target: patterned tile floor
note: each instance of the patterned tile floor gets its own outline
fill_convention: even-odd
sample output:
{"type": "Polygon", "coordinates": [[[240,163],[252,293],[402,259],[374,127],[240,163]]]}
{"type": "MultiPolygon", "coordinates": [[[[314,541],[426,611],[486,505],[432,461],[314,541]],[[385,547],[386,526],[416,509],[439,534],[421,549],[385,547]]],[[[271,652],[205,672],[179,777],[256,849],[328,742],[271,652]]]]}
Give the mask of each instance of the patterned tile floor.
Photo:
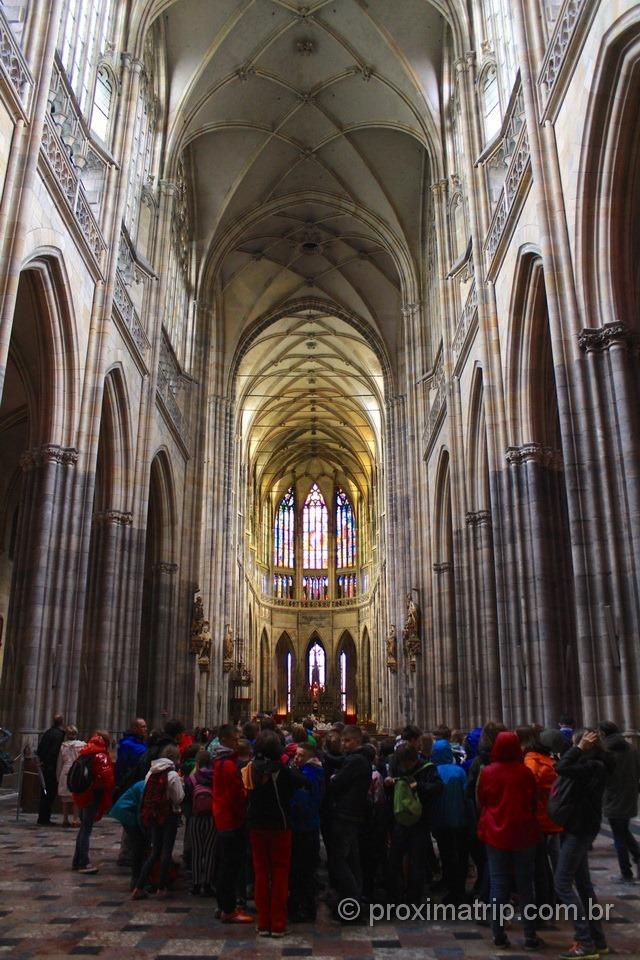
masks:
{"type": "MultiPolygon", "coordinates": [[[[103,960],[176,960],[188,957],[192,960],[279,960],[283,958],[312,957],[316,960],[403,960],[507,957],[518,960],[528,957],[554,957],[571,943],[570,927],[566,923],[541,931],[547,945],[539,954],[524,953],[518,924],[511,930],[512,950],[497,952],[487,929],[470,922],[380,922],[370,926],[344,927],[331,920],[323,903],[315,925],[296,925],[286,939],[257,939],[252,928],[223,926],[214,916],[214,902],[190,897],[182,879],[170,900],[131,902],[128,897],[128,875],[114,864],[120,839],[117,825],[105,820],[95,828],[92,846],[92,861],[101,865],[96,876],[80,876],[69,871],[75,831],[58,828],[38,828],[34,816],[24,815],[17,824],[5,802],[0,809],[0,956],[24,960],[98,955],[103,960]]],[[[593,873],[600,900],[614,904],[607,932],[613,954],[640,959],[640,884],[622,888],[609,880],[617,870],[610,837],[601,833],[592,856],[593,873]]]]}

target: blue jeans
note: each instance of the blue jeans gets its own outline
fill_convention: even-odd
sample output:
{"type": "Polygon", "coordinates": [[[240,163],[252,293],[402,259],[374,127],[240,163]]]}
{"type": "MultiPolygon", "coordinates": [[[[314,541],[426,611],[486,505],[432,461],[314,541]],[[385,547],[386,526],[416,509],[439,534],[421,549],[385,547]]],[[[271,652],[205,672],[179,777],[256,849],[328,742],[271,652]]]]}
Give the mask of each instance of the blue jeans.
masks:
{"type": "Polygon", "coordinates": [[[76,839],[75,851],[72,864],[72,868],[76,870],[86,868],[89,864],[89,859],[90,839],[98,807],[98,803],[97,801],[80,810],[80,827],[76,839]]]}
{"type": "Polygon", "coordinates": [[[596,835],[574,835],[566,832],[563,837],[554,874],[554,883],[557,896],[561,903],[573,906],[576,910],[573,918],[576,939],[581,945],[589,949],[603,945],[606,941],[601,921],[587,919],[588,902],[597,903],[596,895],[590,876],[588,858],[588,852],[596,835]]]}
{"type": "Polygon", "coordinates": [[[536,919],[527,919],[526,915],[535,910],[534,875],[536,846],[519,850],[502,850],[486,844],[490,879],[490,901],[492,905],[492,931],[494,938],[501,938],[504,934],[504,929],[500,919],[500,906],[509,903],[512,881],[514,877],[520,906],[523,913],[523,926],[526,941],[536,937],[536,919]]]}

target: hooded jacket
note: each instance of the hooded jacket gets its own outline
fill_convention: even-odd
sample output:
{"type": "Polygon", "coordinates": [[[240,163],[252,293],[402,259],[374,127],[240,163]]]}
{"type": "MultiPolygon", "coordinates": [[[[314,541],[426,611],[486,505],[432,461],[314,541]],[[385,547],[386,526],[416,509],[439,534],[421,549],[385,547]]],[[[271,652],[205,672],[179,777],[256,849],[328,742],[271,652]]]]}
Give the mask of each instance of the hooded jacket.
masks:
{"type": "Polygon", "coordinates": [[[205,786],[212,790],[213,776],[212,768],[208,767],[202,767],[193,771],[184,781],[185,800],[191,803],[193,799],[193,792],[196,785],[205,786]]]}
{"type": "Polygon", "coordinates": [[[505,850],[519,850],[535,846],[540,841],[540,831],[536,814],[538,791],[534,774],[525,766],[524,758],[517,734],[510,732],[500,732],[497,736],[491,752],[491,763],[483,768],[477,784],[477,798],[480,811],[477,832],[481,841],[495,848],[505,850]]]}
{"type": "Polygon", "coordinates": [[[244,826],[246,819],[246,793],[239,770],[237,753],[229,748],[219,744],[211,749],[213,778],[212,803],[213,817],[218,831],[225,831],[238,829],[244,826]]]}
{"type": "Polygon", "coordinates": [[[247,820],[251,829],[283,831],[291,829],[291,803],[296,790],[309,787],[309,781],[295,768],[283,765],[280,758],[276,759],[258,754],[243,772],[243,779],[248,787],[248,801],[247,820]]]}
{"type": "Polygon", "coordinates": [[[97,808],[94,822],[99,821],[112,804],[112,795],[115,781],[114,766],[107,751],[107,746],[102,737],[93,735],[85,747],[80,751],[79,756],[93,755],[93,781],[89,789],[79,794],[73,794],[73,801],[77,807],[83,809],[97,802],[97,808]]]}
{"type": "Polygon", "coordinates": [[[536,814],[540,830],[544,833],[563,833],[563,828],[550,818],[547,812],[547,805],[551,789],[557,777],[555,764],[551,756],[532,750],[526,753],[524,757],[525,766],[531,771],[536,781],[537,793],[536,814]]]}
{"type": "Polygon", "coordinates": [[[173,761],[168,758],[160,758],[152,761],[150,769],[145,778],[145,785],[153,773],[167,771],[167,797],[171,802],[174,813],[179,813],[182,802],[184,798],[184,790],[182,781],[176,769],[173,761]]]}
{"type": "Polygon", "coordinates": [[[466,756],[462,766],[468,774],[473,761],[478,755],[479,744],[482,733],[482,727],[476,727],[471,730],[465,739],[466,756]]]}
{"type": "Polygon", "coordinates": [[[135,768],[138,762],[148,749],[143,738],[128,731],[120,740],[118,744],[117,756],[115,770],[116,783],[120,785],[126,780],[128,776],[135,768]]]}
{"type": "Polygon", "coordinates": [[[638,798],[640,775],[640,759],[638,753],[619,732],[604,738],[602,742],[604,747],[615,759],[615,766],[606,784],[603,801],[603,813],[606,818],[632,820],[638,813],[638,798]]]}
{"type": "Polygon", "coordinates": [[[432,827],[435,831],[446,829],[459,829],[469,825],[470,821],[470,814],[469,805],[465,796],[466,774],[461,765],[455,763],[452,749],[448,740],[440,739],[434,743],[430,759],[437,769],[438,776],[444,785],[443,790],[435,800],[432,807],[432,827]]]}
{"type": "Polygon", "coordinates": [[[331,777],[328,788],[331,807],[331,816],[339,820],[362,823],[367,817],[369,812],[369,791],[371,783],[372,764],[366,752],[361,747],[345,755],[344,760],[339,770],[331,777]]]}
{"type": "Polygon", "coordinates": [[[291,800],[290,815],[292,829],[296,832],[306,832],[319,829],[320,823],[320,810],[325,788],[324,769],[319,759],[314,757],[299,769],[300,774],[308,781],[308,789],[301,788],[296,790],[291,800]]]}
{"type": "Polygon", "coordinates": [[[607,780],[615,768],[615,757],[609,752],[595,746],[585,752],[576,746],[570,748],[557,763],[556,771],[559,776],[564,776],[574,781],[574,788],[572,792],[573,812],[565,828],[565,832],[575,835],[595,837],[601,826],[603,797],[607,780]]]}

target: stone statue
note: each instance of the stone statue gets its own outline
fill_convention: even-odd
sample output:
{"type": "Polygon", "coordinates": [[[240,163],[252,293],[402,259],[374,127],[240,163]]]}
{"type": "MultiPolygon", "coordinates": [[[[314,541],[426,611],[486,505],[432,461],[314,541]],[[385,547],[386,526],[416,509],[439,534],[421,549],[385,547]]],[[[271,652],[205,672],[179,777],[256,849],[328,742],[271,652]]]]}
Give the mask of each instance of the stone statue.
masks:
{"type": "Polygon", "coordinates": [[[397,657],[397,633],[395,624],[390,624],[386,638],[386,665],[390,672],[397,673],[398,666],[397,657]]]}
{"type": "Polygon", "coordinates": [[[234,647],[233,636],[230,624],[225,624],[225,633],[223,641],[223,671],[226,673],[230,672],[233,666],[234,656],[234,647]]]}
{"type": "Polygon", "coordinates": [[[415,671],[415,664],[416,658],[421,652],[421,641],[419,633],[419,609],[417,604],[413,598],[413,593],[418,591],[413,590],[406,595],[407,609],[405,624],[403,631],[404,651],[409,660],[411,669],[415,671]]]}
{"type": "Polygon", "coordinates": [[[202,598],[198,593],[194,599],[191,630],[190,649],[191,652],[197,654],[197,662],[201,672],[208,672],[210,664],[211,641],[209,620],[205,619],[202,598]]]}

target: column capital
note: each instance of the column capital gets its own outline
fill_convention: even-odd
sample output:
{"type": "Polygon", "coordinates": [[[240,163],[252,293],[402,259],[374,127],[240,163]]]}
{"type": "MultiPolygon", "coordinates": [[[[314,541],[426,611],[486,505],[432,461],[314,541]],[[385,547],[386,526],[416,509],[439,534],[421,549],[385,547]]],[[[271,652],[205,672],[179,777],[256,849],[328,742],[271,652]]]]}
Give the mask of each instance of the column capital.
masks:
{"type": "Polygon", "coordinates": [[[176,574],[179,568],[178,563],[161,561],[153,564],[153,571],[160,574],[171,575],[176,574]]]}
{"type": "Polygon", "coordinates": [[[485,525],[490,525],[492,522],[491,510],[480,510],[473,512],[467,512],[465,518],[467,526],[473,526],[473,527],[485,525]]]}
{"type": "Polygon", "coordinates": [[[430,188],[434,196],[446,197],[448,185],[448,178],[443,178],[433,182],[430,186],[430,188]]]}
{"type": "Polygon", "coordinates": [[[76,448],[66,447],[56,444],[46,443],[32,448],[24,452],[20,458],[20,465],[22,470],[26,472],[45,463],[58,463],[67,466],[76,464],[78,459],[79,453],[76,448]]]}
{"type": "Polygon", "coordinates": [[[561,451],[555,450],[538,442],[530,442],[518,447],[512,446],[507,449],[505,456],[506,462],[511,465],[518,465],[523,463],[532,462],[538,463],[544,466],[560,469],[562,466],[562,456],[561,451]]]}
{"type": "Polygon", "coordinates": [[[94,513],[93,522],[97,525],[118,525],[127,526],[133,524],[133,516],[132,512],[126,512],[110,509],[94,513]]]}
{"type": "Polygon", "coordinates": [[[587,353],[608,350],[611,345],[618,343],[629,346],[633,339],[633,334],[623,321],[616,321],[604,324],[601,328],[585,328],[578,335],[578,342],[580,349],[587,353]]]}

